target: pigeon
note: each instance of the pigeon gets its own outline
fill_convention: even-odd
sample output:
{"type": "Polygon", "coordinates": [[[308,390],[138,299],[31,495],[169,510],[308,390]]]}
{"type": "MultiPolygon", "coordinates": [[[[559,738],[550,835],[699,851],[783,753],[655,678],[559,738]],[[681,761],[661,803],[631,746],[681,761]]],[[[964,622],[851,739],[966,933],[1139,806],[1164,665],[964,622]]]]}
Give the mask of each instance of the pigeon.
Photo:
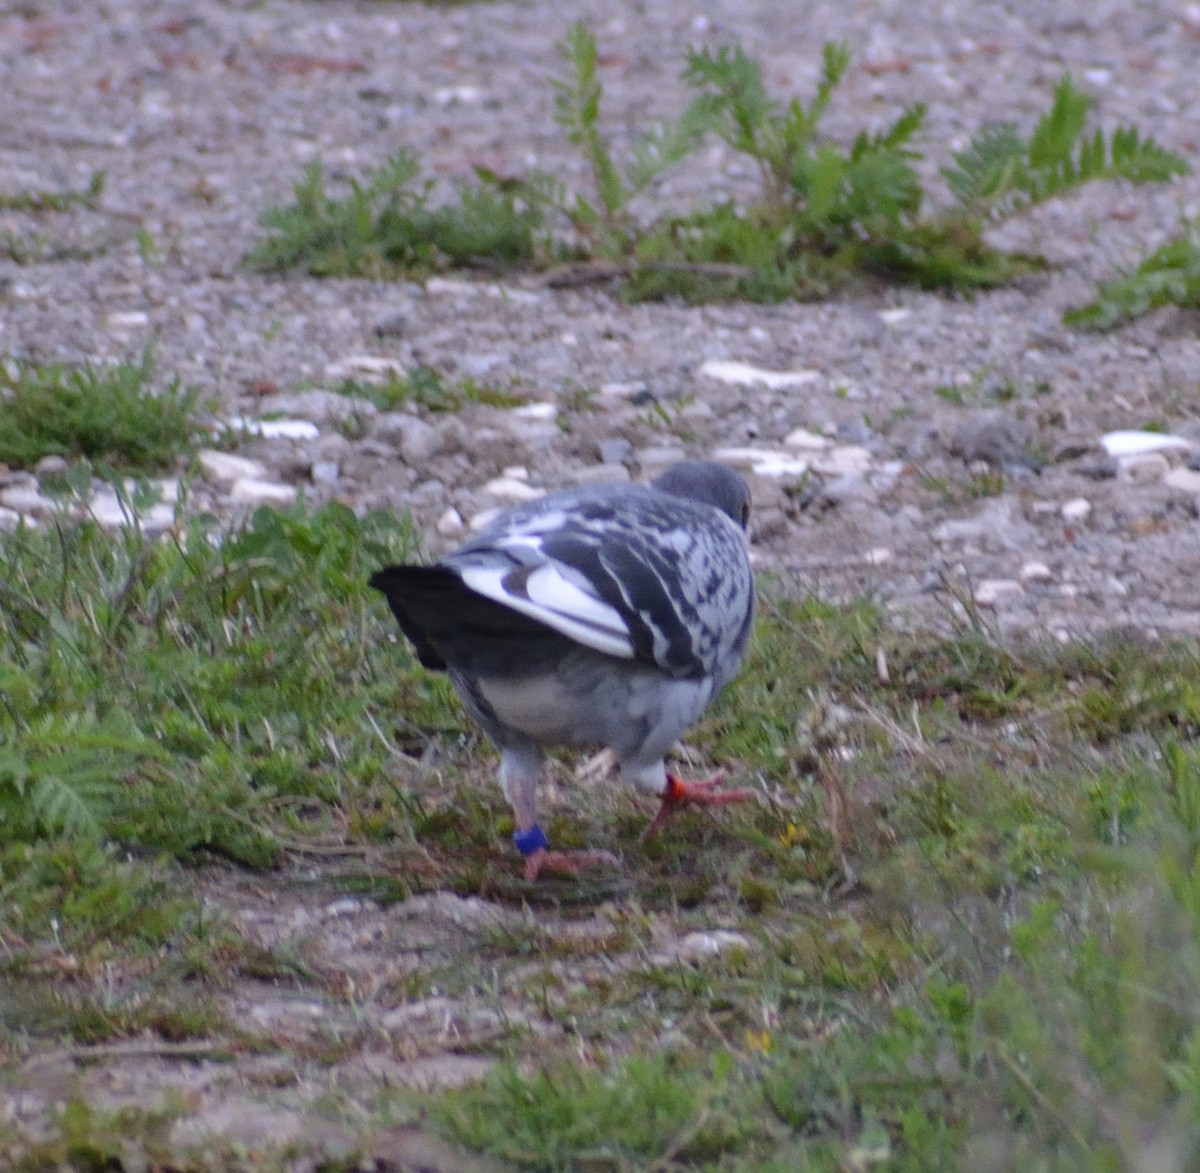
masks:
{"type": "Polygon", "coordinates": [[[545,746],[605,747],[613,752],[625,779],[659,796],[662,806],[645,833],[653,836],[673,812],[686,805],[718,805],[754,799],[753,790],[717,790],[722,774],[686,784],[665,766],[664,756],[741,667],[753,622],[754,587],[745,534],[750,508],[749,490],[741,475],[715,462],[693,460],[673,466],[647,485],[606,484],[559,491],[502,512],[477,535],[433,565],[390,565],[372,576],[424,668],[447,673],[468,712],[500,751],[499,780],[515,816],[514,842],[524,857],[526,878],[533,882],[544,869],[567,873],[617,862],[608,852],[552,851],[537,818],[536,791],[545,746]]]}

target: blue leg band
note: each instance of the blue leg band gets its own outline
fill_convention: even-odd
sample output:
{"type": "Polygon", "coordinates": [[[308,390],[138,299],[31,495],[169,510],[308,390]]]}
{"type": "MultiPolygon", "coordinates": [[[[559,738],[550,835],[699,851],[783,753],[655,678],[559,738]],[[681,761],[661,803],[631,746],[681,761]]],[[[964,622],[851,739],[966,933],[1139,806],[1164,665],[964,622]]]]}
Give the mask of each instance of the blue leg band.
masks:
{"type": "Polygon", "coordinates": [[[513,841],[523,856],[528,856],[548,846],[548,839],[540,826],[536,824],[525,831],[517,830],[513,836],[513,841]]]}

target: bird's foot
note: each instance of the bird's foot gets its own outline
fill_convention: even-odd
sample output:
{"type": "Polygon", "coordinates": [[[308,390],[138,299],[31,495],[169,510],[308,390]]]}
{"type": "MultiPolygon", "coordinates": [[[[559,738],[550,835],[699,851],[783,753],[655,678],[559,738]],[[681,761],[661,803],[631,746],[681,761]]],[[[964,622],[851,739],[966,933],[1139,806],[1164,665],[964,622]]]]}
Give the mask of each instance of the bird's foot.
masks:
{"type": "Polygon", "coordinates": [[[594,868],[615,868],[620,866],[620,861],[611,853],[599,850],[552,851],[542,848],[525,857],[525,879],[530,882],[536,881],[543,871],[550,871],[564,875],[573,876],[594,868]]]}
{"type": "Polygon", "coordinates": [[[536,881],[543,870],[553,871],[564,875],[577,875],[582,871],[599,867],[620,867],[619,860],[607,851],[552,851],[548,849],[548,841],[540,826],[536,825],[514,833],[514,841],[525,858],[525,879],[530,882],[536,881]]]}
{"type": "Polygon", "coordinates": [[[669,819],[686,805],[701,806],[725,805],[754,800],[758,792],[745,788],[718,792],[716,788],[724,779],[724,771],[719,771],[709,778],[686,783],[668,770],[666,787],[662,793],[662,804],[657,814],[643,833],[642,840],[647,840],[657,834],[669,819]]]}

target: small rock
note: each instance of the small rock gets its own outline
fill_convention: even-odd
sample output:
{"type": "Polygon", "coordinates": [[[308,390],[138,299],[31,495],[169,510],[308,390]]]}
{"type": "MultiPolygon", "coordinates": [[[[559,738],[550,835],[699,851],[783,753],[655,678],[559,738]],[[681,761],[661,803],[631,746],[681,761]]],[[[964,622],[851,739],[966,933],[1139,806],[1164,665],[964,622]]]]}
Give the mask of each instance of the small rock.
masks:
{"type": "Polygon", "coordinates": [[[599,394],[604,397],[615,399],[637,400],[641,396],[645,395],[647,390],[645,384],[641,382],[612,382],[603,384],[599,388],[599,394]]]}
{"type": "Polygon", "coordinates": [[[405,412],[387,412],[379,415],[374,422],[373,429],[376,436],[393,441],[405,463],[411,467],[421,467],[444,447],[444,437],[439,428],[416,416],[405,412]]]}
{"type": "MultiPolygon", "coordinates": [[[[129,510],[128,504],[123,504],[112,487],[104,486],[95,493],[89,503],[88,510],[97,523],[108,529],[117,529],[134,524],[135,519],[129,510]]],[[[175,511],[172,505],[159,501],[148,510],[138,515],[136,521],[143,531],[151,535],[164,532],[174,524],[175,511]]]]}
{"type": "Polygon", "coordinates": [[[529,419],[541,421],[548,421],[556,418],[558,409],[554,403],[548,402],[534,402],[508,409],[510,417],[520,419],[529,419]]]}
{"type": "Polygon", "coordinates": [[[615,437],[601,441],[599,445],[600,458],[602,463],[612,465],[623,465],[632,452],[632,443],[623,437],[615,437]]]}
{"type": "Polygon", "coordinates": [[[13,484],[0,491],[0,504],[18,513],[38,517],[49,517],[61,508],[59,503],[52,498],[42,495],[37,489],[21,484],[13,484]]]}
{"type": "Polygon", "coordinates": [[[1188,494],[1200,494],[1200,471],[1189,468],[1173,469],[1167,472],[1163,479],[1163,483],[1170,488],[1188,494]]]}
{"type": "Polygon", "coordinates": [[[884,547],[877,547],[867,551],[864,555],[864,561],[871,566],[879,566],[884,565],[892,561],[894,557],[894,553],[890,548],[884,547]]]}
{"type": "Polygon", "coordinates": [[[1003,409],[990,409],[972,413],[961,421],[951,437],[950,450],[968,463],[979,460],[995,466],[1013,465],[1033,467],[1038,464],[1026,451],[1030,438],[1030,431],[1026,423],[1003,409]]]}
{"type": "Polygon", "coordinates": [[[743,362],[728,360],[708,360],[699,367],[698,374],[723,383],[746,386],[760,384],[774,390],[804,386],[821,378],[820,372],[815,370],[775,371],[755,367],[743,362]]]}
{"type": "Polygon", "coordinates": [[[338,481],[340,474],[340,464],[336,461],[324,460],[315,462],[311,469],[311,476],[314,483],[332,484],[338,481]]]}
{"type": "Polygon", "coordinates": [[[689,933],[677,942],[671,952],[677,959],[688,961],[699,961],[715,957],[735,949],[750,950],[753,944],[750,938],[743,934],[727,930],[716,929],[689,933]]]}
{"type": "Polygon", "coordinates": [[[812,466],[815,471],[825,476],[835,477],[860,476],[868,470],[872,462],[871,454],[866,448],[858,445],[841,445],[816,455],[812,459],[812,466]]]}
{"type": "Polygon", "coordinates": [[[1166,450],[1189,450],[1193,446],[1186,440],[1181,437],[1163,433],[1132,430],[1118,430],[1101,435],[1100,442],[1109,456],[1128,456],[1150,452],[1160,452],[1166,450]]]}
{"type": "Polygon", "coordinates": [[[831,441],[826,437],[803,428],[797,428],[790,432],[784,439],[784,444],[788,447],[809,450],[823,450],[831,447],[831,441]]]}
{"type": "Polygon", "coordinates": [[[1086,498],[1075,498],[1063,504],[1060,510],[1060,514],[1064,521],[1071,523],[1078,523],[1087,519],[1093,509],[1091,504],[1086,498]]]}
{"type": "Polygon", "coordinates": [[[109,314],[106,318],[106,325],[115,331],[125,331],[140,328],[149,324],[150,320],[149,314],[144,311],[117,311],[109,314]]]}
{"type": "Polygon", "coordinates": [[[69,463],[62,455],[50,454],[39,459],[35,466],[34,471],[38,480],[55,479],[65,476],[70,467],[69,463]]]}
{"type": "Polygon", "coordinates": [[[1116,457],[1117,467],[1117,476],[1119,480],[1140,484],[1155,483],[1162,480],[1169,470],[1169,463],[1160,450],[1147,452],[1125,454],[1116,457]]]}
{"type": "Polygon", "coordinates": [[[240,479],[265,479],[267,469],[261,462],[232,454],[206,449],[197,453],[196,460],[200,468],[202,476],[211,483],[219,485],[230,485],[240,479]]]}
{"type": "Polygon", "coordinates": [[[866,479],[859,475],[849,474],[832,479],[822,486],[819,496],[821,500],[833,505],[845,504],[851,502],[874,502],[877,498],[876,491],[866,479]]]}
{"type": "MultiPolygon", "coordinates": [[[[635,452],[635,460],[643,475],[648,476],[657,474],[665,468],[686,459],[686,454],[681,448],[665,446],[654,446],[640,449],[635,452]]],[[[714,454],[714,460],[720,458],[714,454]]]]}
{"type": "Polygon", "coordinates": [[[4,507],[0,507],[0,532],[10,533],[16,530],[19,526],[22,520],[22,514],[14,509],[4,507]]]}
{"type": "Polygon", "coordinates": [[[466,530],[465,524],[457,509],[449,506],[438,519],[436,523],[437,532],[445,538],[459,538],[466,530]]]}
{"type": "Polygon", "coordinates": [[[243,431],[251,435],[269,439],[315,440],[320,436],[320,430],[312,421],[300,419],[257,419],[238,415],[228,420],[228,426],[235,431],[243,431]]]}
{"type": "Polygon", "coordinates": [[[543,490],[532,487],[524,481],[508,476],[502,476],[489,481],[482,486],[484,491],[503,499],[518,502],[528,501],[537,499],[545,495],[543,490]]]}
{"type": "Polygon", "coordinates": [[[1016,596],[1025,594],[1024,588],[1019,581],[1011,579],[986,579],[980,581],[974,591],[974,597],[977,604],[983,606],[995,606],[1000,599],[1009,596],[1016,596]]]}
{"type": "Polygon", "coordinates": [[[363,397],[346,395],[322,389],[276,395],[271,402],[271,410],[315,423],[340,423],[352,417],[363,419],[372,419],[378,414],[378,410],[373,403],[363,397]]]}
{"type": "Polygon", "coordinates": [[[1029,561],[1024,563],[1019,572],[1019,578],[1023,583],[1041,582],[1051,580],[1053,575],[1049,567],[1040,561],[1029,561]]]}
{"type": "Polygon", "coordinates": [[[404,379],[408,373],[400,360],[391,356],[369,355],[355,355],[327,364],[324,376],[333,383],[358,381],[378,385],[386,383],[391,379],[404,379]]]}
{"type": "Polygon", "coordinates": [[[292,504],[297,496],[295,488],[286,484],[247,477],[234,482],[229,492],[229,500],[234,503],[259,506],[264,505],[275,505],[284,506],[292,504]]]}

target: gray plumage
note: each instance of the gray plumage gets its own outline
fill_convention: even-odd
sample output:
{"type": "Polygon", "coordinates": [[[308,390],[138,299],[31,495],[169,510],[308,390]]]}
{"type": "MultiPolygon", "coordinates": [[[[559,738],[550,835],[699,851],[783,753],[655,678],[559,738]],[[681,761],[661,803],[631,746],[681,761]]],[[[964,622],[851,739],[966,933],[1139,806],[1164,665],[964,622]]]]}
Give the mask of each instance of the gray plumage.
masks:
{"type": "Polygon", "coordinates": [[[753,608],[753,581],[743,534],[749,510],[749,491],[739,474],[710,462],[694,461],[675,466],[647,486],[619,484],[562,491],[506,511],[475,537],[431,567],[393,566],[372,576],[426,668],[446,671],[468,710],[501,751],[501,781],[523,829],[536,826],[535,789],[544,745],[605,746],[613,749],[627,778],[664,797],[668,783],[663,756],[741,665],[750,632],[753,608]]]}

